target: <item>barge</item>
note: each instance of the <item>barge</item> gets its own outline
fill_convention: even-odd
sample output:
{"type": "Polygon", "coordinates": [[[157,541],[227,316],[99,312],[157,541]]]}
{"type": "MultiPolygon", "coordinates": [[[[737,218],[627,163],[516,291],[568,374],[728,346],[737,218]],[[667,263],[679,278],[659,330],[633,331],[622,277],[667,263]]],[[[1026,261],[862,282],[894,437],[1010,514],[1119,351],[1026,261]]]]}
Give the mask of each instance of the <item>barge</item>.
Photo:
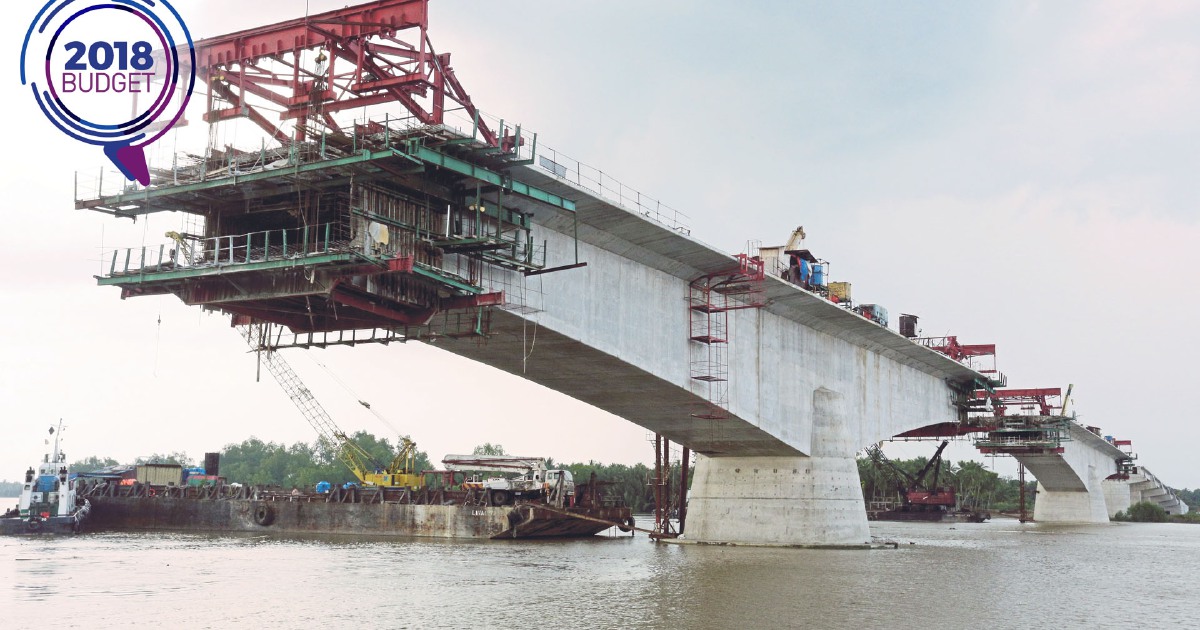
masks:
{"type": "Polygon", "coordinates": [[[879,511],[868,511],[868,520],[877,521],[912,521],[958,523],[981,523],[991,519],[991,512],[975,510],[931,510],[925,511],[917,510],[892,509],[879,511]]]}
{"type": "Polygon", "coordinates": [[[430,537],[468,539],[519,539],[593,536],[613,526],[628,532],[635,528],[630,509],[603,498],[588,484],[580,484],[574,504],[531,501],[508,505],[492,503],[492,493],[467,490],[366,487],[333,488],[329,493],[319,493],[232,484],[158,487],[140,483],[125,485],[99,481],[85,483],[81,494],[91,502],[92,510],[88,531],[163,531],[348,535],[368,537],[430,537]]]}

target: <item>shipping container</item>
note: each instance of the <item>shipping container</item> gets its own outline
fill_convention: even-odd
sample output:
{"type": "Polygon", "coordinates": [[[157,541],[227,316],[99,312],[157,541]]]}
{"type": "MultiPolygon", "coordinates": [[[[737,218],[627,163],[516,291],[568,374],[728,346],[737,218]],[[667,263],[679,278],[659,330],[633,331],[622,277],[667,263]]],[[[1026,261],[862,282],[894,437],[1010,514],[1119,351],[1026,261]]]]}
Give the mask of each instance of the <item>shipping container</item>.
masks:
{"type": "Polygon", "coordinates": [[[181,483],[182,475],[182,466],[175,464],[139,464],[136,468],[136,480],[141,483],[157,486],[176,486],[181,483]]]}

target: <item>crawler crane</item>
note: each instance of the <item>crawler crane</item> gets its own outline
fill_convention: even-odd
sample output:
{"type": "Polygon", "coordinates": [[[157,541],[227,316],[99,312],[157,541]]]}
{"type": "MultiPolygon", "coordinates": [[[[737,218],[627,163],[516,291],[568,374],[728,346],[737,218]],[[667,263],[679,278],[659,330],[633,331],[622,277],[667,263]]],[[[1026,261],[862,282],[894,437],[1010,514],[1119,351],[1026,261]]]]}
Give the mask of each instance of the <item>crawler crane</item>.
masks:
{"type": "Polygon", "coordinates": [[[333,446],[339,458],[365,486],[420,489],[424,484],[424,477],[415,470],[416,444],[406,437],[402,437],[400,447],[390,464],[384,465],[349,437],[340,429],[287,362],[278,352],[270,349],[266,342],[269,338],[268,324],[257,322],[240,326],[241,333],[252,350],[258,353],[259,358],[322,440],[333,446]]]}

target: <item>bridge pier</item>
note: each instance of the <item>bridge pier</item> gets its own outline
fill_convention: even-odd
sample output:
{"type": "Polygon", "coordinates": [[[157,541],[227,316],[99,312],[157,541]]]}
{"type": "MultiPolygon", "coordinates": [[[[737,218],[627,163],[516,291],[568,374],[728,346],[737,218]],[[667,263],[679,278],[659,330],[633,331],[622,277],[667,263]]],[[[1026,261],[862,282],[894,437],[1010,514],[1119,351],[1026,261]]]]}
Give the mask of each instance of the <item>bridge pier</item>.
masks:
{"type": "Polygon", "coordinates": [[[698,459],[691,490],[687,524],[681,540],[704,543],[731,543],[755,545],[860,547],[869,544],[870,536],[854,452],[856,448],[847,430],[843,396],[826,388],[819,388],[813,394],[814,417],[811,456],[705,457],[698,459]]]}
{"type": "Polygon", "coordinates": [[[1070,449],[1062,456],[1053,453],[1016,455],[1017,459],[1038,478],[1037,493],[1034,509],[1034,520],[1040,522],[1055,523],[1107,523],[1110,516],[1106,501],[1103,479],[1116,468],[1111,461],[1093,455],[1094,451],[1076,447],[1070,449]]]}
{"type": "Polygon", "coordinates": [[[1105,494],[1098,481],[1094,486],[1085,491],[1070,491],[1048,490],[1039,481],[1033,519],[1038,522],[1055,523],[1107,523],[1111,519],[1105,500],[1105,494]]]}
{"type": "Polygon", "coordinates": [[[1118,512],[1127,511],[1133,503],[1140,501],[1140,492],[1135,489],[1136,484],[1126,479],[1106,479],[1102,483],[1108,515],[1111,520],[1118,512]],[[1134,500],[1135,493],[1138,498],[1134,500]]]}

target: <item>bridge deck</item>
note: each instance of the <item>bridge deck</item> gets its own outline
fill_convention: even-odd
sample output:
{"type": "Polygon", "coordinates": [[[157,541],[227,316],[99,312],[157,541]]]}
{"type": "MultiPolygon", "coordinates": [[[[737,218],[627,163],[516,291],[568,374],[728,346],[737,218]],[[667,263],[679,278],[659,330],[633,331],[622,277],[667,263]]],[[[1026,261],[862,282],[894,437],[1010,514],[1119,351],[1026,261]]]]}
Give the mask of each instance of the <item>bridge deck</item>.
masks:
{"type": "MultiPolygon", "coordinates": [[[[784,399],[784,433],[778,435],[780,411],[770,423],[759,417],[738,417],[739,408],[730,406],[731,416],[717,421],[691,416],[704,399],[688,390],[687,377],[672,372],[668,357],[686,343],[685,323],[669,338],[674,329],[661,321],[672,314],[640,310],[647,303],[638,298],[619,306],[602,304],[622,293],[632,298],[640,292],[673,291],[675,285],[627,286],[642,276],[635,270],[604,278],[622,286],[605,286],[599,278],[599,260],[591,259],[591,269],[572,269],[545,276],[547,286],[594,304],[573,304],[548,312],[549,317],[497,310],[491,322],[491,338],[484,344],[461,342],[441,345],[444,349],[517,375],[613,413],[706,455],[796,456],[809,446],[809,434],[802,428],[809,389],[757,395],[784,399]],[[574,319],[605,308],[626,311],[624,320],[604,323],[616,338],[628,334],[625,327],[636,321],[659,332],[640,338],[653,347],[650,358],[625,356],[610,337],[595,339],[596,331],[574,319]],[[538,321],[534,354],[525,362],[534,326],[538,321]],[[571,285],[588,282],[587,289],[571,285]],[[554,330],[554,321],[566,327],[554,330]]],[[[629,211],[586,190],[532,168],[522,167],[516,176],[548,192],[574,201],[574,213],[513,196],[505,202],[533,215],[533,223],[564,237],[553,239],[567,248],[576,233],[586,253],[600,250],[680,280],[685,294],[688,281],[732,268],[735,258],[682,232],[629,211]]],[[[840,340],[943,381],[968,385],[984,375],[784,280],[772,277],[765,279],[766,311],[794,324],[840,340]]],[[[818,355],[790,357],[765,347],[762,361],[847,361],[818,355]]],[[[951,391],[946,387],[943,394],[931,388],[912,395],[946,409],[951,391]]],[[[812,379],[819,385],[837,388],[828,371],[812,379]]],[[[936,418],[921,416],[913,426],[953,417],[951,410],[936,418]]],[[[752,383],[765,376],[761,371],[732,376],[752,383]]],[[[664,299],[654,306],[685,312],[682,300],[677,308],[664,299]]],[[[570,255],[553,261],[550,266],[574,263],[570,255]]],[[[755,371],[773,369],[763,362],[755,371]]],[[[849,431],[857,437],[872,431],[849,431]]],[[[743,405],[741,412],[757,413],[743,405]]]]}
{"type": "MultiPolygon", "coordinates": [[[[554,194],[575,200],[580,239],[650,267],[689,281],[703,275],[728,269],[735,263],[731,256],[684,233],[625,209],[561,178],[554,177],[537,168],[519,167],[520,178],[554,194]]],[[[852,343],[901,363],[950,381],[969,382],[985,376],[937,352],[916,344],[892,330],[880,326],[848,310],[779,278],[768,277],[766,283],[767,310],[806,326],[852,343]]],[[[534,221],[561,233],[572,234],[576,216],[527,200],[520,200],[531,211],[536,211],[534,221]]]]}

